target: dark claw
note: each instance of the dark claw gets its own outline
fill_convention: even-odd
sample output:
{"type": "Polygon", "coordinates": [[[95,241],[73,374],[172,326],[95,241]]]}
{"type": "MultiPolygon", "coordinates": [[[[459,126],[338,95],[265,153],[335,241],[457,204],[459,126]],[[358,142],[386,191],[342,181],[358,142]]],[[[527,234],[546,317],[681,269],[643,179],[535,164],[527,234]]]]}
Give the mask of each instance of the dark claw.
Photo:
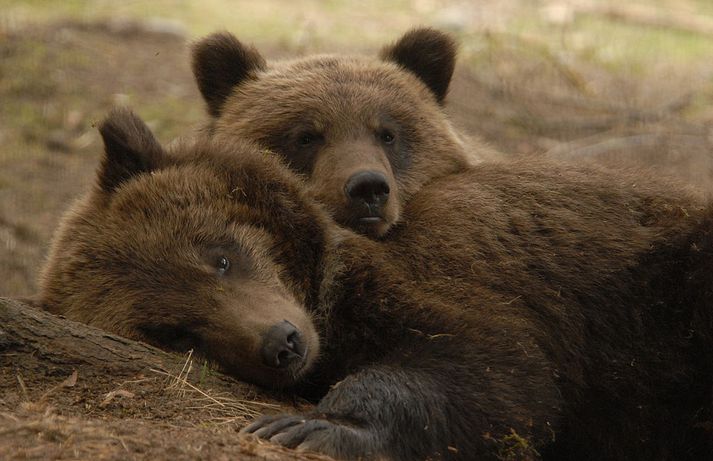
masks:
{"type": "Polygon", "coordinates": [[[240,430],[239,434],[252,434],[258,430],[270,424],[275,421],[279,420],[287,416],[283,414],[278,415],[268,415],[260,417],[254,421],[250,424],[240,430]]]}
{"type": "Polygon", "coordinates": [[[240,434],[251,434],[288,448],[293,448],[320,452],[337,458],[353,460],[358,459],[370,459],[383,452],[381,443],[375,433],[364,428],[342,425],[319,416],[299,415],[271,415],[262,417],[241,430],[240,434]]]}
{"type": "Polygon", "coordinates": [[[300,416],[288,416],[281,419],[278,419],[267,425],[260,428],[252,433],[260,438],[267,439],[271,439],[274,435],[278,434],[288,428],[304,423],[305,419],[300,416]]]}
{"type": "Polygon", "coordinates": [[[289,448],[294,448],[303,443],[308,438],[317,432],[327,430],[332,424],[323,420],[308,420],[306,421],[303,419],[301,424],[289,428],[283,432],[275,435],[269,440],[271,441],[289,448]]]}

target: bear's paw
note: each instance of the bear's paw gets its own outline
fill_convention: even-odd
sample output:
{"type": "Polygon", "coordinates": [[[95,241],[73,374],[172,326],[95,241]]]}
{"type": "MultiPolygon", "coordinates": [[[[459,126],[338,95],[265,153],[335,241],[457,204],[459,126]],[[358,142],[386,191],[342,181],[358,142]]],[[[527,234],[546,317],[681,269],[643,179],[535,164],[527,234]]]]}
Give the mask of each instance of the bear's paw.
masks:
{"type": "Polygon", "coordinates": [[[263,416],[241,430],[241,434],[250,434],[283,446],[301,451],[316,451],[340,459],[374,459],[380,454],[377,432],[372,429],[351,424],[331,420],[323,415],[314,414],[306,415],[289,415],[283,414],[263,416]]]}

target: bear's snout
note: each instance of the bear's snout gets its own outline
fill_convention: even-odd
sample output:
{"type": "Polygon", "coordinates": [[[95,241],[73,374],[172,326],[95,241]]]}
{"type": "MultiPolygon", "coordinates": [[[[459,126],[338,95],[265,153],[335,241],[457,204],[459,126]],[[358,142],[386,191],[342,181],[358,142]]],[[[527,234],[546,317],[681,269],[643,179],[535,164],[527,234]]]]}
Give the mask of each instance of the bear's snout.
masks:
{"type": "Polygon", "coordinates": [[[381,209],[388,200],[390,189],[387,179],[384,174],[376,171],[361,171],[351,176],[347,181],[344,188],[346,194],[352,208],[360,211],[358,219],[367,221],[382,219],[382,214],[381,209]]]}
{"type": "Polygon", "coordinates": [[[271,327],[264,335],[261,350],[261,356],[264,364],[273,368],[286,368],[291,366],[298,368],[300,363],[305,361],[307,349],[301,333],[293,324],[286,320],[284,320],[271,327]]]}

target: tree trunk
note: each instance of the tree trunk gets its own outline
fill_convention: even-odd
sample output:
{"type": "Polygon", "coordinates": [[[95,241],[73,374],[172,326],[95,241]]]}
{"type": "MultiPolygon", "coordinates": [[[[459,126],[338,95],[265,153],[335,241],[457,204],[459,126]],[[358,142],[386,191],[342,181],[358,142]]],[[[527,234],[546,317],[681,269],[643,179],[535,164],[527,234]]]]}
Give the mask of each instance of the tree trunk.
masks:
{"type": "MultiPolygon", "coordinates": [[[[87,366],[101,368],[107,372],[125,376],[135,374],[151,368],[170,369],[181,361],[180,357],[171,355],[150,346],[123,338],[86,325],[68,320],[8,299],[0,299],[0,353],[18,355],[31,354],[41,360],[59,367],[87,366]]],[[[15,366],[23,364],[16,361],[15,366]]]]}

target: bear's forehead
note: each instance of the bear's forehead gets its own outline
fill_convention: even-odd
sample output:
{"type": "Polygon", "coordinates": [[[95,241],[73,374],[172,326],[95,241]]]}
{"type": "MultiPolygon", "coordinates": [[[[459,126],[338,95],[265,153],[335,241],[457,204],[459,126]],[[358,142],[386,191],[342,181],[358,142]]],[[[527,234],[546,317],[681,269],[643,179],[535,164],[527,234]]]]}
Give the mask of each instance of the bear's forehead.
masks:
{"type": "Polygon", "coordinates": [[[231,200],[230,185],[216,174],[192,168],[167,168],[167,169],[143,174],[122,186],[112,198],[106,211],[107,215],[115,220],[118,225],[135,225],[143,227],[188,227],[190,223],[196,228],[207,222],[225,221],[229,218],[236,219],[241,208],[239,202],[231,200]]]}
{"type": "Polygon", "coordinates": [[[137,233],[163,235],[166,240],[177,239],[184,241],[192,241],[199,237],[218,239],[233,236],[237,230],[257,225],[262,228],[271,228],[276,216],[282,215],[282,201],[272,200],[273,191],[266,184],[271,181],[279,184],[295,176],[280,166],[276,159],[261,152],[256,152],[252,158],[227,159],[222,157],[195,159],[186,164],[169,166],[150,173],[144,173],[123,185],[116,191],[102,214],[105,221],[105,227],[109,232],[129,235],[137,233]],[[269,207],[262,206],[263,200],[271,203],[269,207]]]}
{"type": "Polygon", "coordinates": [[[378,126],[386,120],[395,120],[407,124],[415,119],[426,120],[435,125],[440,118],[440,113],[431,93],[415,85],[405,84],[400,76],[379,75],[369,72],[358,74],[348,71],[335,70],[333,74],[322,74],[308,73],[297,77],[286,72],[279,71],[247,83],[237,90],[228,106],[219,125],[231,130],[237,127],[252,133],[284,132],[286,126],[296,126],[308,123],[315,124],[314,129],[321,129],[325,126],[335,127],[344,125],[352,129],[357,126],[378,126]]]}
{"type": "Polygon", "coordinates": [[[115,248],[119,247],[132,254],[144,254],[149,255],[164,254],[171,259],[184,257],[186,252],[193,253],[212,247],[229,247],[243,241],[242,237],[248,229],[255,229],[255,224],[248,213],[242,213],[239,206],[231,210],[224,206],[212,204],[200,207],[191,203],[187,206],[182,197],[169,197],[165,200],[143,203],[119,209],[124,204],[119,204],[110,210],[100,225],[101,233],[108,238],[102,240],[115,248]]]}
{"type": "Polygon", "coordinates": [[[391,96],[402,99],[430,100],[431,96],[421,81],[410,73],[403,70],[394,64],[374,59],[356,57],[348,58],[333,56],[317,56],[298,60],[278,63],[260,74],[257,79],[247,82],[244,87],[239,89],[238,93],[248,97],[254,92],[256,96],[265,97],[304,99],[333,99],[360,104],[372,100],[391,96]]]}

